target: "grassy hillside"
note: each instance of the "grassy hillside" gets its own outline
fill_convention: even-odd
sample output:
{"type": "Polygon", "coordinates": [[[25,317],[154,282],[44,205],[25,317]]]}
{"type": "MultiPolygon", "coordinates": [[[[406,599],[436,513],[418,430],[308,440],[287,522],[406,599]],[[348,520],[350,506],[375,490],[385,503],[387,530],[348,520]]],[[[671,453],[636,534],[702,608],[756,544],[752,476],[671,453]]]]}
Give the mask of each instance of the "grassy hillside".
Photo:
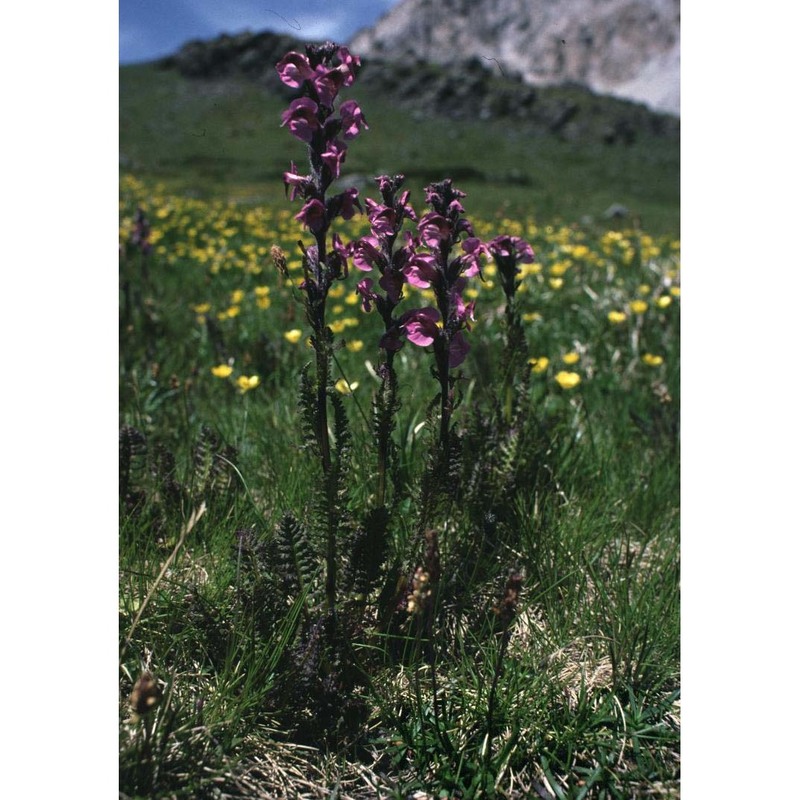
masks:
{"type": "MultiPolygon", "coordinates": [[[[445,118],[422,119],[369,88],[355,87],[351,95],[361,103],[371,128],[348,153],[347,174],[369,178],[382,172],[406,174],[414,197],[420,197],[422,185],[450,176],[467,192],[473,212],[487,219],[499,215],[532,217],[540,221],[578,221],[588,216],[598,221],[613,202],[627,207],[649,233],[679,233],[679,142],[642,134],[633,144],[574,143],[535,133],[532,125],[509,120],[461,120],[456,124],[445,118]]],[[[245,79],[197,80],[148,64],[120,68],[120,166],[140,176],[164,179],[171,188],[203,196],[235,196],[267,201],[283,196],[282,173],[298,155],[293,143],[278,126],[285,101],[245,79]]],[[[558,90],[565,99],[576,90],[558,90]]]]}

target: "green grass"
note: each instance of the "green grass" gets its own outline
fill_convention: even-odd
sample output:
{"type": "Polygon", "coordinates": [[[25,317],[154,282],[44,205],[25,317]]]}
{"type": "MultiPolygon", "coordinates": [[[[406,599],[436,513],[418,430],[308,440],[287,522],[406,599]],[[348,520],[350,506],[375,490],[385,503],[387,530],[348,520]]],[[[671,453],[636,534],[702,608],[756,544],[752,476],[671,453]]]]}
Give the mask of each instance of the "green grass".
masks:
{"type": "MultiPolygon", "coordinates": [[[[364,107],[371,128],[348,153],[347,174],[364,176],[370,189],[372,175],[406,173],[414,197],[421,198],[423,185],[450,176],[468,194],[473,213],[487,219],[507,215],[553,221],[577,222],[587,215],[599,220],[612,203],[623,204],[651,234],[679,234],[679,142],[644,135],[631,145],[574,144],[532,132],[528,125],[507,120],[453,122],[443,119],[417,120],[382,97],[354,88],[351,93],[364,107]]],[[[139,175],[167,180],[172,187],[206,196],[236,196],[276,202],[282,192],[282,176],[290,160],[298,161],[301,153],[279,125],[282,100],[243,80],[193,81],[150,64],[120,68],[120,148],[125,160],[139,175]]],[[[570,90],[559,90],[568,100],[570,90]]]]}
{"type": "MultiPolygon", "coordinates": [[[[648,173],[645,148],[578,153],[565,143],[498,138],[488,164],[477,159],[499,127],[437,123],[415,128],[374,98],[362,101],[372,129],[352,145],[347,173],[409,172],[412,184],[472,165],[486,176],[501,176],[517,166],[532,177],[525,188],[490,179],[454,181],[469,192],[464,204],[481,237],[511,232],[529,239],[538,257],[519,294],[529,357],[550,359],[545,370],[520,372],[509,426],[494,393],[504,367],[503,297],[490,268],[475,285],[478,316],[460,386],[463,401],[455,415],[462,452],[456,493],[433,512],[441,569],[428,629],[392,603],[397,580],[430,563],[418,530],[432,423],[425,414],[437,391],[426,352],[407,344],[397,357],[401,404],[394,436],[398,454],[383,557],[376,557],[378,576],[363,594],[348,551],[375,493],[373,431],[368,422],[379,354],[377,320],[350,303],[355,277],[329,303],[329,321],[344,342],[332,375],[360,384],[343,402],[352,442],[341,538],[339,639],[325,646],[323,543],[315,528],[317,465],[304,445],[298,406],[298,374],[310,357],[302,312],[268,258],[275,243],[297,262],[297,238],[305,239],[283,197],[281,173],[303,148],[274,126],[281,105],[248,86],[219,93],[149,67],[121,69],[121,150],[128,160],[120,196],[120,791],[122,797],[281,797],[403,798],[418,790],[431,797],[667,798],[680,796],[679,486],[680,316],[675,155],[652,151],[648,173]],[[614,199],[642,213],[643,227],[570,224],[614,199]],[[132,717],[129,696],[143,669],[151,673],[160,690],[152,708],[132,717]],[[136,208],[143,208],[155,232],[153,252],[144,259],[129,240],[136,208]],[[523,576],[519,605],[506,628],[496,613],[511,568],[523,576]],[[555,379],[560,370],[576,371],[581,380],[574,389],[561,389],[555,379]],[[235,379],[253,374],[260,384],[242,394],[235,379]],[[224,379],[211,368],[230,362],[234,371],[224,379]],[[624,322],[610,322],[611,311],[626,311],[624,322]],[[306,532],[291,532],[287,511],[306,532]],[[648,304],[639,314],[629,308],[636,299],[648,304]],[[284,337],[292,329],[302,330],[300,342],[284,337]]],[[[340,228],[345,240],[364,232],[361,220],[340,228]]]]}

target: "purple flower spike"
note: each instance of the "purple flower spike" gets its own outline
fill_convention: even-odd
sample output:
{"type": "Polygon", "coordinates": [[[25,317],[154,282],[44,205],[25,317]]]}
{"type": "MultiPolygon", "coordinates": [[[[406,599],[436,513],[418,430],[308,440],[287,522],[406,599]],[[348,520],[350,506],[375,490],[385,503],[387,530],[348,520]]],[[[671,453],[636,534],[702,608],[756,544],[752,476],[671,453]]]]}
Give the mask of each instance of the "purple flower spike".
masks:
{"type": "Polygon", "coordinates": [[[345,80],[345,75],[336,69],[327,69],[322,66],[318,66],[314,77],[312,83],[321,105],[331,108],[338,93],[345,80]]]}
{"type": "Polygon", "coordinates": [[[519,285],[518,277],[520,270],[517,263],[531,263],[536,257],[529,243],[518,237],[501,235],[490,241],[487,246],[489,252],[496,262],[504,291],[510,303],[519,285]]]}
{"type": "Polygon", "coordinates": [[[378,262],[381,257],[380,246],[378,241],[372,237],[363,237],[362,239],[354,243],[353,263],[361,271],[369,272],[378,262]]]}
{"type": "Polygon", "coordinates": [[[338,178],[340,174],[341,165],[344,161],[346,156],[347,146],[338,140],[333,140],[328,143],[327,148],[321,155],[322,160],[326,165],[330,171],[333,178],[338,178]]]}
{"type": "Polygon", "coordinates": [[[354,81],[358,70],[360,69],[361,63],[360,57],[352,55],[346,46],[341,46],[336,53],[340,63],[338,70],[344,74],[343,86],[351,86],[354,81]]]}
{"type": "Polygon", "coordinates": [[[357,284],[357,292],[362,298],[362,308],[364,312],[369,313],[372,309],[372,304],[378,300],[378,295],[372,290],[373,282],[371,278],[365,278],[357,284]]]}
{"type": "Polygon", "coordinates": [[[281,127],[288,125],[290,131],[294,136],[302,141],[310,143],[315,132],[321,128],[318,116],[318,105],[312,99],[304,97],[292,101],[289,107],[282,115],[281,127]]]}
{"type": "Polygon", "coordinates": [[[344,138],[349,139],[355,138],[359,133],[361,129],[368,129],[369,127],[361,109],[356,101],[352,100],[347,100],[342,103],[340,107],[340,113],[344,138]]]}
{"type": "Polygon", "coordinates": [[[375,236],[389,236],[395,233],[396,219],[396,213],[393,209],[367,198],[366,200],[367,208],[367,214],[371,224],[372,231],[375,236]]]}
{"type": "Polygon", "coordinates": [[[312,184],[312,180],[307,176],[303,176],[296,172],[297,168],[293,161],[291,167],[290,171],[284,172],[284,183],[288,192],[290,201],[294,201],[298,195],[305,198],[305,194],[312,184]]]}
{"type": "Polygon", "coordinates": [[[414,344],[424,347],[431,345],[440,334],[440,330],[437,324],[441,316],[437,310],[431,307],[408,311],[401,319],[401,325],[405,332],[406,338],[414,344]]]}
{"type": "Polygon", "coordinates": [[[430,287],[431,282],[435,280],[438,274],[436,267],[436,262],[433,255],[425,253],[418,253],[411,256],[407,261],[404,267],[403,271],[408,283],[419,288],[426,289],[430,287]]]}
{"type": "Polygon", "coordinates": [[[463,263],[467,265],[462,274],[467,277],[472,277],[480,272],[480,263],[479,258],[481,254],[489,255],[489,250],[488,246],[476,237],[469,237],[462,242],[461,247],[464,252],[463,263]]]}
{"type": "Polygon", "coordinates": [[[402,273],[387,270],[380,279],[379,284],[384,290],[388,299],[392,305],[396,305],[400,302],[402,295],[402,290],[404,281],[402,273]]]}
{"type": "Polygon", "coordinates": [[[324,204],[315,198],[307,202],[295,217],[299,221],[313,232],[321,231],[325,225],[326,219],[326,213],[324,204]]]}
{"type": "Polygon", "coordinates": [[[535,258],[534,253],[529,243],[519,237],[509,236],[499,236],[487,243],[488,251],[496,260],[514,258],[517,262],[526,263],[531,263],[535,258]]]}
{"type": "Polygon", "coordinates": [[[350,187],[345,191],[333,197],[330,202],[332,209],[332,216],[341,215],[343,219],[350,220],[354,215],[357,209],[361,211],[360,201],[358,199],[358,189],[354,187],[350,187]]]}
{"type": "Polygon", "coordinates": [[[422,240],[428,247],[437,248],[444,242],[450,238],[452,230],[450,225],[446,219],[440,215],[434,212],[429,212],[423,216],[418,225],[418,229],[422,240]]]}
{"type": "Polygon", "coordinates": [[[406,189],[400,197],[398,203],[399,207],[401,208],[404,215],[416,223],[417,220],[417,215],[413,208],[409,203],[410,192],[406,189]]]}
{"type": "Polygon", "coordinates": [[[292,88],[299,88],[304,81],[313,79],[315,74],[306,56],[291,50],[277,63],[276,68],[282,82],[286,85],[292,88]]]}

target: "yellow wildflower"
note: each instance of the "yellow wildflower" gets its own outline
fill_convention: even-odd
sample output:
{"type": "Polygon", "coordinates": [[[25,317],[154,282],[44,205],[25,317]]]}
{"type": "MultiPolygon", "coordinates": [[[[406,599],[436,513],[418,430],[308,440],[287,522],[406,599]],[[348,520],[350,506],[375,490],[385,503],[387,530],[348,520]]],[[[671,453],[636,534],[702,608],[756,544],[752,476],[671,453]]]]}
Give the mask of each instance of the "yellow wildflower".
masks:
{"type": "Polygon", "coordinates": [[[222,378],[226,378],[230,376],[233,371],[232,365],[224,364],[219,365],[211,368],[212,374],[216,377],[222,378]]]}
{"type": "Polygon", "coordinates": [[[565,364],[569,365],[573,365],[577,363],[581,357],[577,352],[573,351],[563,355],[562,360],[565,364]]]}
{"type": "Polygon", "coordinates": [[[261,298],[266,296],[270,294],[270,286],[257,286],[254,288],[254,292],[257,298],[261,298]]]}
{"type": "Polygon", "coordinates": [[[358,382],[348,383],[344,378],[340,378],[335,385],[335,389],[342,394],[347,395],[352,393],[358,386],[358,382]]]}
{"type": "Polygon", "coordinates": [[[664,360],[662,356],[648,353],[642,354],[642,361],[646,364],[650,366],[660,366],[664,360]]]}
{"type": "Polygon", "coordinates": [[[528,322],[534,322],[542,320],[542,315],[538,312],[527,312],[522,315],[523,321],[528,322]]]}
{"type": "Polygon", "coordinates": [[[346,349],[351,352],[358,352],[362,350],[364,346],[364,342],[361,340],[354,340],[346,342],[346,349]]]}
{"type": "Polygon", "coordinates": [[[587,246],[583,244],[579,244],[574,247],[572,251],[573,258],[583,259],[587,258],[590,254],[590,250],[587,246]]]}
{"type": "Polygon", "coordinates": [[[560,371],[555,377],[556,381],[562,389],[568,390],[576,387],[581,382],[581,376],[574,372],[560,371]]]}
{"type": "Polygon", "coordinates": [[[544,372],[547,368],[549,364],[549,359],[544,356],[540,357],[536,357],[528,359],[528,364],[531,365],[532,371],[535,373],[540,373],[544,372]]]}
{"type": "Polygon", "coordinates": [[[557,290],[562,288],[564,282],[563,278],[549,278],[549,284],[553,290],[557,290]]]}
{"type": "Polygon", "coordinates": [[[624,322],[627,318],[626,313],[619,311],[612,311],[608,313],[608,320],[613,324],[620,324],[624,322]]]}
{"type": "Polygon", "coordinates": [[[231,293],[231,297],[230,301],[232,306],[236,306],[240,304],[244,298],[245,294],[243,290],[237,289],[231,293]]]}
{"type": "Polygon", "coordinates": [[[670,288],[670,294],[674,297],[680,297],[681,291],[680,287],[676,286],[674,286],[670,288]]]}
{"type": "Polygon", "coordinates": [[[271,307],[271,298],[267,296],[257,297],[256,303],[259,309],[265,310],[271,307]]]}
{"type": "Polygon", "coordinates": [[[283,335],[286,340],[293,344],[299,342],[302,337],[302,331],[298,329],[291,329],[293,330],[286,331],[283,335]]]}
{"type": "Polygon", "coordinates": [[[668,295],[662,295],[657,299],[656,303],[658,307],[662,309],[666,308],[670,305],[672,301],[672,297],[668,295]]]}
{"type": "Polygon", "coordinates": [[[632,312],[636,314],[641,314],[645,313],[648,308],[648,304],[642,300],[634,300],[629,303],[629,307],[632,312]]]}
{"type": "Polygon", "coordinates": [[[642,283],[644,284],[639,285],[637,292],[642,295],[648,295],[651,291],[651,285],[642,283]]]}
{"type": "Polygon", "coordinates": [[[240,392],[244,393],[258,386],[260,382],[260,379],[258,375],[246,376],[242,375],[238,377],[236,382],[240,392]]]}
{"type": "Polygon", "coordinates": [[[198,314],[207,314],[211,309],[211,304],[206,302],[207,303],[202,303],[191,306],[193,311],[198,314]]]}

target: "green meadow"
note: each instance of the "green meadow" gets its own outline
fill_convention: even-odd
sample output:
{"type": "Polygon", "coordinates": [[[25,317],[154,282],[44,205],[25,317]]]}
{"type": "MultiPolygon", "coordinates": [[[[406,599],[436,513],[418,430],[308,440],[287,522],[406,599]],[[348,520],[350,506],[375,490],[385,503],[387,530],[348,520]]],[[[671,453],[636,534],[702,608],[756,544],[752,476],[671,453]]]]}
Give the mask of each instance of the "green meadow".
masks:
{"type": "MultiPolygon", "coordinates": [[[[535,135],[510,120],[415,119],[386,97],[345,90],[363,109],[370,127],[350,144],[341,183],[355,182],[362,197],[378,198],[373,175],[405,173],[413,207],[423,214],[425,184],[452,177],[477,237],[519,236],[531,244],[536,260],[521,265],[515,303],[523,335],[514,343],[497,265],[488,257],[463,294],[475,307],[467,358],[455,371],[454,445],[447,475],[436,474],[437,391],[429,352],[408,342],[396,353],[397,407],[392,421],[388,486],[379,486],[376,432],[381,405],[381,319],[362,309],[357,268],[330,289],[327,308],[333,356],[328,392],[330,445],[336,453],[337,485],[329,488],[309,443],[303,387],[314,353],[301,300],[304,271],[300,242],[311,243],[284,191],[283,176],[292,161],[305,170],[305,147],[279,125],[285,102],[242,80],[191,81],[150,64],[120,69],[119,287],[120,377],[119,654],[120,798],[674,798],[680,795],[680,315],[679,142],[641,136],[630,145],[581,144],[535,135]],[[334,562],[338,583],[334,625],[327,580],[334,562]],[[620,218],[604,215],[613,203],[629,210],[620,218]],[[335,505],[335,554],[327,538],[335,505]],[[275,267],[275,247],[285,255],[285,271],[275,267]]],[[[364,214],[333,226],[345,243],[370,232],[364,214]]],[[[431,303],[432,291],[405,285],[402,309],[431,303]]]]}

